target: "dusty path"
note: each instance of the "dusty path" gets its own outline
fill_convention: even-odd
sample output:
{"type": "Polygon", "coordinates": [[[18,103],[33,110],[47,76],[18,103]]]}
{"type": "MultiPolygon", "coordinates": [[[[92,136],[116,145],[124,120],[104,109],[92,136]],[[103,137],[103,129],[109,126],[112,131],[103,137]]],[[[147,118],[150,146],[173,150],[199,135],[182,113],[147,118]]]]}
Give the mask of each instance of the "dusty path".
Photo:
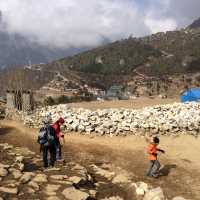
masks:
{"type": "Polygon", "coordinates": [[[142,97],[132,100],[123,100],[117,101],[119,100],[111,101],[98,101],[86,102],[76,103],[72,103],[66,104],[70,107],[77,108],[84,108],[92,110],[100,109],[117,108],[136,109],[140,109],[144,107],[150,106],[161,105],[169,104],[177,102],[179,102],[181,101],[177,98],[172,98],[162,99],[157,97],[153,98],[142,97]]]}
{"type": "MultiPolygon", "coordinates": [[[[155,180],[147,179],[144,175],[145,169],[147,165],[147,162],[145,153],[146,143],[144,139],[132,136],[123,138],[95,138],[77,135],[66,135],[66,144],[64,148],[64,153],[66,161],[76,161],[78,162],[87,168],[91,164],[99,165],[102,163],[111,163],[115,165],[117,169],[122,169],[131,174],[131,176],[134,182],[139,181],[147,182],[155,187],[160,186],[162,187],[167,197],[170,199],[175,196],[182,196],[188,199],[200,199],[200,159],[199,155],[200,149],[200,139],[192,138],[194,137],[185,136],[177,138],[161,137],[161,146],[166,150],[167,154],[161,157],[161,162],[165,165],[163,173],[166,175],[155,180]]],[[[17,146],[26,146],[38,153],[38,146],[36,143],[37,131],[35,130],[26,128],[19,124],[19,123],[7,121],[1,122],[3,128],[0,132],[0,142],[8,142],[17,146]]],[[[122,191],[125,199],[130,200],[130,194],[127,187],[127,191],[122,191]]],[[[108,190],[105,192],[112,194],[117,192],[116,191],[108,188],[104,188],[101,190],[108,190]]]]}

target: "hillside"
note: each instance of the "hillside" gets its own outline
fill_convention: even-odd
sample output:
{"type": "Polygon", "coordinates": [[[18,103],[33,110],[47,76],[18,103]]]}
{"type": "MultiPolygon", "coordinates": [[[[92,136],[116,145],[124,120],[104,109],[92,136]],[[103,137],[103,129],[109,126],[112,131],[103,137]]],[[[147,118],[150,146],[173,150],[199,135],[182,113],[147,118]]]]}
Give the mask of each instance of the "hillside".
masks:
{"type": "Polygon", "coordinates": [[[130,39],[121,40],[93,50],[65,59],[62,59],[58,61],[61,65],[70,70],[79,71],[87,73],[110,74],[110,73],[117,74],[122,74],[120,73],[126,74],[130,73],[139,66],[144,64],[153,58],[156,59],[162,55],[159,49],[155,49],[155,48],[149,45],[139,42],[134,39],[130,38],[130,39]]]}
{"type": "Polygon", "coordinates": [[[12,70],[3,71],[0,75],[1,91],[5,91],[6,88],[15,86],[20,87],[20,80],[24,88],[39,89],[44,86],[54,85],[58,89],[63,90],[63,88],[73,89],[72,85],[76,82],[78,89],[85,85],[96,88],[107,89],[114,84],[122,84],[135,94],[146,95],[153,95],[164,94],[177,95],[186,86],[195,87],[200,85],[200,54],[200,28],[188,28],[177,31],[169,31],[165,33],[159,33],[141,38],[130,38],[114,42],[89,51],[42,65],[34,65],[28,68],[19,70],[18,74],[16,78],[16,72],[12,70]],[[57,79],[57,73],[66,78],[57,79]]]}
{"type": "Polygon", "coordinates": [[[188,27],[191,28],[200,28],[200,18],[196,20],[188,27]]]}
{"type": "Polygon", "coordinates": [[[131,38],[113,43],[78,55],[57,61],[63,68],[72,70],[77,71],[89,73],[108,74],[131,74],[136,68],[147,75],[151,75],[158,76],[164,74],[184,73],[191,72],[195,72],[200,70],[199,66],[200,62],[200,29],[186,29],[184,30],[176,31],[172,31],[164,33],[158,33],[147,37],[141,38],[131,38]]]}

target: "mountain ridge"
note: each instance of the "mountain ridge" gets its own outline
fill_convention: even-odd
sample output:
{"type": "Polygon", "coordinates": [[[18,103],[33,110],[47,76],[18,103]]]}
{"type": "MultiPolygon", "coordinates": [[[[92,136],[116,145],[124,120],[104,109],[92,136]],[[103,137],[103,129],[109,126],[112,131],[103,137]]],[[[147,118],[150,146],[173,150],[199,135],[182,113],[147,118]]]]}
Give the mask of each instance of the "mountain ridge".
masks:
{"type": "MultiPolygon", "coordinates": [[[[2,75],[0,81],[2,90],[5,90],[9,85],[4,84],[13,77],[13,83],[9,86],[13,86],[14,81],[17,85],[17,80],[22,80],[24,87],[29,89],[37,90],[48,83],[53,80],[58,72],[69,80],[69,82],[76,82],[80,85],[88,85],[92,87],[108,89],[111,86],[117,84],[121,84],[127,87],[131,87],[131,91],[135,91],[138,87],[142,88],[147,87],[154,87],[154,93],[164,90],[170,86],[172,88],[177,85],[172,79],[176,80],[178,84],[177,92],[187,84],[191,84],[191,79],[194,83],[193,86],[200,84],[200,80],[199,75],[195,77],[195,81],[191,78],[190,74],[198,74],[200,71],[200,28],[187,28],[177,31],[168,31],[164,33],[160,32],[152,35],[140,38],[133,38],[131,37],[95,48],[73,56],[56,60],[43,65],[34,65],[29,68],[18,70],[21,74],[16,78],[16,71],[7,72],[7,79],[4,73],[2,75]],[[30,81],[30,76],[32,79],[32,84],[30,81]],[[178,80],[175,79],[179,76],[178,80]]],[[[63,83],[59,85],[64,85],[66,83],[63,83]]],[[[57,81],[58,86],[60,81],[57,81]]]]}
{"type": "Polygon", "coordinates": [[[188,28],[200,28],[200,18],[198,18],[198,19],[194,21],[191,25],[188,26],[188,28]]]}

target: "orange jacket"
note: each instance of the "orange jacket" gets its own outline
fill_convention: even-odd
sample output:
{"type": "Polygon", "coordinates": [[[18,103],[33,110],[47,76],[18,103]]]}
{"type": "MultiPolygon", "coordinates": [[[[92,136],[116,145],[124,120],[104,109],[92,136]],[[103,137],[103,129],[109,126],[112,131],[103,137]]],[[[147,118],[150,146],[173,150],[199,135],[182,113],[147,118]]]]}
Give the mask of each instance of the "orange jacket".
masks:
{"type": "Polygon", "coordinates": [[[148,145],[147,151],[149,156],[148,157],[149,160],[157,160],[157,154],[156,156],[157,152],[157,145],[156,144],[152,144],[152,143],[148,145]]]}

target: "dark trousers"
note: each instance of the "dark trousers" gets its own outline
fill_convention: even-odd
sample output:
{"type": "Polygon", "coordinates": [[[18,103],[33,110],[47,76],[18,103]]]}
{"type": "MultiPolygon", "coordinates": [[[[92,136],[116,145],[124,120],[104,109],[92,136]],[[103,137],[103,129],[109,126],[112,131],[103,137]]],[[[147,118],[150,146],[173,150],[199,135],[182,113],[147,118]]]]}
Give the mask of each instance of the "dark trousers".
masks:
{"type": "Polygon", "coordinates": [[[160,167],[161,167],[160,162],[157,160],[151,160],[149,164],[149,165],[146,175],[149,176],[154,176],[158,175],[160,167]]]}
{"type": "Polygon", "coordinates": [[[43,157],[44,167],[48,167],[50,164],[50,166],[54,166],[54,164],[56,160],[56,146],[54,143],[53,145],[45,146],[43,146],[43,157]],[[48,162],[48,151],[50,155],[50,162],[48,162]]]}
{"type": "Polygon", "coordinates": [[[56,160],[62,159],[62,145],[61,145],[59,140],[57,140],[56,143],[56,160]]]}

